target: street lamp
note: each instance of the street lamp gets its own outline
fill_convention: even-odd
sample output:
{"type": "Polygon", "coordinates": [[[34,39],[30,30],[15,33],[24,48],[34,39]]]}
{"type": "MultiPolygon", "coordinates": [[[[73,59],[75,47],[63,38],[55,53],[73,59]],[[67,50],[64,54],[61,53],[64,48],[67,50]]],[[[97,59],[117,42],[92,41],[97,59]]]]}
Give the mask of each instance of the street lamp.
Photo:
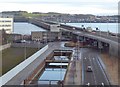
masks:
{"type": "Polygon", "coordinates": [[[118,28],[118,23],[116,23],[116,39],[117,37],[118,32],[119,34],[118,30],[117,26],[118,28]]]}
{"type": "Polygon", "coordinates": [[[24,43],[25,45],[24,50],[25,54],[24,57],[26,61],[26,54],[27,56],[26,49],[26,42],[24,43]]]}
{"type": "MultiPolygon", "coordinates": [[[[101,47],[101,42],[102,41],[98,40],[98,48],[100,49],[100,53],[101,53],[101,49],[102,45],[101,47]]],[[[96,27],[96,30],[99,30],[99,34],[101,38],[101,30],[97,28],[99,27],[96,27]]]]}
{"type": "Polygon", "coordinates": [[[109,23],[109,19],[107,19],[107,37],[109,35],[108,24],[109,23]]]}
{"type": "Polygon", "coordinates": [[[37,41],[38,46],[38,50],[39,50],[40,40],[38,38],[38,43],[37,41]]]}

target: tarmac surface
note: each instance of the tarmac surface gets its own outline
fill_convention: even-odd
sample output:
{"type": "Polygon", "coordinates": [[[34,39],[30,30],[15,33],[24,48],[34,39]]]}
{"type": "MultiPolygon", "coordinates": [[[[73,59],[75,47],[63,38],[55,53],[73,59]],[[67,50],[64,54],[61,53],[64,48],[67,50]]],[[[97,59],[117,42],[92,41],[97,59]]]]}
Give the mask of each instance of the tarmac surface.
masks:
{"type": "Polygon", "coordinates": [[[82,85],[110,85],[109,79],[108,78],[104,69],[105,69],[105,68],[102,63],[103,62],[99,60],[100,56],[99,57],[99,53],[94,50],[86,48],[82,49],[81,48],[82,56],[81,54],[82,69],[82,85]],[[92,72],[87,72],[87,67],[90,66],[91,66],[92,70],[92,72]]]}

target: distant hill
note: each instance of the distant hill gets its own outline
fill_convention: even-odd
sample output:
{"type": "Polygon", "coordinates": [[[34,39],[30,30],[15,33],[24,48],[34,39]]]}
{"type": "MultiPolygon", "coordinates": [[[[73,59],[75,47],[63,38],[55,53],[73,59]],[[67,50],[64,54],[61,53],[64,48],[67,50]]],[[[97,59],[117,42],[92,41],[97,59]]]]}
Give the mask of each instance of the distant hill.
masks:
{"type": "MultiPolygon", "coordinates": [[[[3,11],[2,14],[4,14],[13,15],[15,18],[15,20],[19,19],[20,21],[22,17],[22,21],[24,18],[31,18],[35,17],[41,19],[49,21],[62,22],[66,23],[68,22],[72,22],[76,23],[81,22],[96,23],[102,22],[105,23],[107,22],[112,23],[117,23],[118,21],[118,15],[101,16],[99,16],[91,14],[68,14],[53,12],[44,13],[40,12],[35,12],[29,13],[26,11],[3,11]]],[[[26,19],[25,20],[26,22],[26,19]]]]}

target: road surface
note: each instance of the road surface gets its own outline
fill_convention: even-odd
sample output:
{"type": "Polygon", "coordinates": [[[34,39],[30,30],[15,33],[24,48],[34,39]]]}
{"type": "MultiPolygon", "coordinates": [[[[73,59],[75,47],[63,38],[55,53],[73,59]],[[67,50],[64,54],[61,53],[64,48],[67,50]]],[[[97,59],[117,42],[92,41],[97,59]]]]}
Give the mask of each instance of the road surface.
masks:
{"type": "Polygon", "coordinates": [[[106,74],[103,67],[105,66],[102,66],[101,62],[99,60],[100,56],[99,58],[99,53],[92,49],[86,48],[81,48],[80,53],[81,51],[81,55],[82,69],[82,84],[85,85],[110,85],[108,78],[106,75],[106,74]],[[92,72],[87,72],[86,69],[87,71],[87,66],[90,65],[92,68],[92,72]]]}

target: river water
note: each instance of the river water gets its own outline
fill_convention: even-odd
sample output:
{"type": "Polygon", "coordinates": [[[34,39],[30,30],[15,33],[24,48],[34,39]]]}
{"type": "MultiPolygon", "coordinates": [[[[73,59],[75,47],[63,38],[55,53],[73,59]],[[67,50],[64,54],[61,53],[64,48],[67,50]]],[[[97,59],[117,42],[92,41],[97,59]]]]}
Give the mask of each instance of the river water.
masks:
{"type": "MultiPolygon", "coordinates": [[[[84,27],[91,27],[94,31],[97,26],[99,28],[99,30],[104,31],[108,31],[109,29],[109,31],[114,33],[118,33],[118,23],[67,23],[65,24],[74,26],[78,27],[82,27],[80,26],[84,25],[84,27]]],[[[19,23],[14,23],[14,33],[23,34],[24,35],[25,34],[30,35],[31,33],[31,31],[47,31],[44,29],[29,23],[21,22],[17,22],[19,23]]]]}
{"type": "Polygon", "coordinates": [[[99,28],[100,31],[108,31],[108,30],[113,33],[118,33],[118,23],[67,23],[65,24],[74,26],[78,27],[82,27],[80,26],[84,25],[84,27],[90,27],[94,30],[97,28],[95,27],[99,28]]]}
{"type": "Polygon", "coordinates": [[[37,26],[30,23],[20,22],[16,22],[18,23],[14,23],[14,33],[26,35],[30,35],[31,33],[31,31],[46,31],[46,30],[37,26]]]}

